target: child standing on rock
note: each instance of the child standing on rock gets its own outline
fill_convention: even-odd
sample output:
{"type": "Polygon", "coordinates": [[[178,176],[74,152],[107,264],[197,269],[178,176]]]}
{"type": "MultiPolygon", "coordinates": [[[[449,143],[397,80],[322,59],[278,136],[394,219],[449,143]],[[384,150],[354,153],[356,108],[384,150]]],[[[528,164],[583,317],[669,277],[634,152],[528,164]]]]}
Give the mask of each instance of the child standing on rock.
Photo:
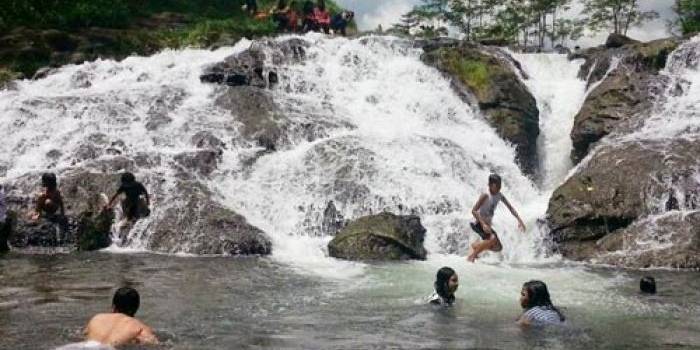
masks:
{"type": "Polygon", "coordinates": [[[502,250],[502,245],[496,233],[492,229],[492,220],[497,206],[499,202],[503,202],[512,214],[518,221],[518,226],[520,230],[525,231],[525,226],[518,214],[506,198],[500,191],[502,182],[500,176],[496,174],[490,174],[488,181],[488,192],[481,195],[477,201],[473,208],[472,213],[476,221],[470,224],[471,228],[482,238],[482,241],[476,242],[471,245],[472,250],[467,259],[471,262],[475,261],[483,251],[488,250],[498,252],[502,250]]]}

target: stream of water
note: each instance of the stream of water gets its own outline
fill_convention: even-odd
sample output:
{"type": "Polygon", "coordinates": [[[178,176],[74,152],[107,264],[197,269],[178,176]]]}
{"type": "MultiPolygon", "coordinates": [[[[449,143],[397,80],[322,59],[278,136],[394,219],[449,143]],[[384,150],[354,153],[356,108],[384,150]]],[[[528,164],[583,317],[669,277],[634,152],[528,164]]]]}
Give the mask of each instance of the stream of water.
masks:
{"type": "MultiPolygon", "coordinates": [[[[575,116],[586,95],[585,83],[576,77],[580,64],[554,54],[513,54],[529,77],[524,82],[539,102],[541,133],[539,144],[542,180],[537,183],[523,175],[514,161],[514,147],[501,139],[478,112],[454,94],[446,78],[420,61],[421,51],[404,40],[388,37],[346,39],[309,35],[301,38],[310,44],[303,63],[276,65],[281,81],[273,91],[275,104],[294,126],[312,121],[321,126],[310,142],[290,127],[287,144],[250,165],[244,161],[256,149],[239,141],[240,131],[231,125],[231,115],[212,102],[219,88],[198,81],[203,68],[258,43],[243,41],[231,49],[166,51],[151,57],[131,57],[121,62],[104,61],[64,67],[43,80],[19,82],[16,90],[0,92],[0,114],[3,121],[0,166],[8,179],[48,168],[60,171],[81,165],[74,158],[96,134],[104,135],[130,157],[144,152],[165,159],[157,166],[141,169],[136,176],[174,176],[173,155],[193,149],[189,141],[196,132],[207,131],[234,145],[223,152],[220,166],[205,183],[220,202],[272,236],[273,254],[266,258],[186,257],[148,253],[148,224],[129,246],[115,246],[103,252],[48,256],[13,253],[0,259],[0,349],[46,349],[81,340],[81,328],[93,313],[108,310],[113,288],[126,284],[137,286],[143,298],[139,315],[156,329],[167,349],[275,348],[336,349],[376,348],[619,349],[700,348],[700,281],[696,272],[655,271],[661,292],[653,298],[637,294],[639,273],[573,264],[548,254],[537,220],[543,217],[550,194],[571,170],[569,133],[575,116]],[[388,210],[402,214],[418,214],[427,230],[427,262],[365,264],[341,261],[327,257],[326,245],[331,238],[317,229],[324,208],[331,200],[346,219],[388,210]],[[503,207],[497,210],[495,224],[505,247],[501,254],[488,253],[474,265],[464,259],[468,246],[476,237],[468,228],[470,207],[483,191],[491,171],[504,177],[503,191],[524,218],[529,230],[520,233],[515,221],[503,207]],[[547,281],[554,300],[569,318],[570,327],[553,331],[523,331],[513,323],[520,311],[517,302],[521,285],[532,278],[547,281]],[[435,271],[445,265],[454,267],[460,276],[457,307],[437,311],[425,305],[423,298],[431,292],[435,271]],[[155,131],[146,126],[163,110],[170,121],[155,131]]],[[[165,194],[154,214],[172,205],[165,194]]],[[[109,154],[97,154],[98,159],[114,157],[109,154]]]]}

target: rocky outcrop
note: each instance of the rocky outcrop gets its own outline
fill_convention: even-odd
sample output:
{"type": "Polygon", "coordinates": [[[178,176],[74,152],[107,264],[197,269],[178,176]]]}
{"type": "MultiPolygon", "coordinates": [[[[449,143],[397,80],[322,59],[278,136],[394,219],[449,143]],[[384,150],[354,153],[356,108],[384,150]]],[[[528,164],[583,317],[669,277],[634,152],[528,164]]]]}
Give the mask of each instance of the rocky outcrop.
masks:
{"type": "MultiPolygon", "coordinates": [[[[158,175],[153,174],[141,179],[148,189],[152,197],[162,198],[154,208],[154,213],[148,219],[146,229],[150,231],[150,238],[146,238],[146,246],[155,251],[175,253],[241,255],[256,254],[270,254],[271,242],[267,235],[259,229],[247,223],[245,218],[215,202],[212,193],[194,179],[178,180],[172,188],[163,185],[167,181],[158,175]]],[[[118,188],[120,172],[134,170],[134,161],[115,159],[107,164],[92,163],[85,168],[97,169],[102,168],[111,170],[107,173],[74,170],[59,174],[59,188],[63,194],[67,221],[58,223],[45,220],[34,222],[21,218],[9,238],[11,248],[62,248],[82,250],[93,250],[105,248],[112,244],[112,227],[115,212],[103,210],[105,200],[103,194],[112,194],[118,188]]],[[[10,207],[19,212],[28,212],[33,204],[33,198],[25,194],[36,188],[37,174],[29,174],[9,182],[10,207]]],[[[128,243],[129,230],[137,228],[127,225],[120,231],[118,244],[128,243]]],[[[191,173],[202,170],[198,162],[184,162],[179,165],[191,173]]]]}
{"type": "MultiPolygon", "coordinates": [[[[700,143],[679,139],[668,144],[666,140],[650,141],[637,141],[601,146],[587,162],[581,165],[577,172],[555,191],[549,203],[548,220],[553,238],[562,254],[566,257],[578,260],[591,259],[599,248],[599,240],[604,239],[609,235],[616,235],[632,223],[650,215],[657,215],[670,210],[695,210],[700,208],[700,180],[697,176],[697,171],[700,167],[700,143]]],[[[636,231],[632,228],[629,234],[636,231]]]]}
{"type": "Polygon", "coordinates": [[[192,182],[182,182],[176,185],[179,191],[172,200],[179,204],[168,208],[156,218],[151,239],[148,244],[149,248],[156,251],[173,252],[181,252],[194,254],[257,255],[271,254],[271,242],[268,236],[261,230],[249,224],[245,218],[213,201],[211,193],[202,186],[192,182]]]}
{"type": "Polygon", "coordinates": [[[478,105],[491,125],[495,128],[499,135],[516,146],[518,164],[525,173],[534,174],[538,166],[537,141],[539,133],[539,112],[534,98],[520,79],[516,71],[518,64],[504,53],[492,48],[487,49],[477,45],[449,40],[423,44],[425,54],[421,57],[425,63],[438,69],[451,79],[454,90],[472,105],[478,105]]]}
{"type": "Polygon", "coordinates": [[[280,106],[275,102],[271,89],[278,85],[286,65],[301,64],[304,60],[309,43],[301,39],[294,38],[283,41],[264,40],[258,41],[247,50],[229,57],[223,61],[205,69],[200,78],[202,82],[223,85],[215,98],[215,105],[224,110],[230,111],[232,118],[238,126],[243,140],[262,148],[267,152],[273,152],[296,141],[304,140],[309,141],[328,136],[331,129],[354,127],[341,120],[328,122],[328,117],[320,118],[308,111],[295,110],[293,106],[280,106]]]}
{"type": "Polygon", "coordinates": [[[624,126],[630,119],[641,118],[649,111],[666,86],[658,72],[665,67],[668,56],[679,44],[678,39],[665,39],[642,43],[611,36],[608,45],[582,51],[571,56],[572,59],[586,59],[578,77],[588,80],[588,86],[599,83],[588,95],[581,109],[575,118],[571,136],[573,143],[571,157],[575,164],[582,160],[600,139],[624,126]]]}
{"type": "Polygon", "coordinates": [[[596,246],[597,250],[592,256],[591,260],[595,262],[634,268],[662,267],[700,269],[700,211],[686,212],[675,211],[658,216],[654,216],[640,221],[601,240],[596,246]]]}
{"type": "Polygon", "coordinates": [[[334,239],[328,244],[329,255],[333,257],[350,260],[401,260],[416,259],[425,260],[427,253],[423,245],[426,229],[420,224],[420,218],[416,216],[399,216],[389,213],[383,213],[378,215],[368,216],[352,221],[338,233],[334,239]]]}

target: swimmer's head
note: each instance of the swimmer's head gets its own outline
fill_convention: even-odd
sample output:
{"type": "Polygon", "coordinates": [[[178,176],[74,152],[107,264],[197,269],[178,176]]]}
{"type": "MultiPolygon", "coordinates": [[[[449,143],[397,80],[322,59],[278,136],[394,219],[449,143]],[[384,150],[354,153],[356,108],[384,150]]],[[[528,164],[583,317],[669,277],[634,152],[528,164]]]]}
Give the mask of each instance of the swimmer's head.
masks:
{"type": "Polygon", "coordinates": [[[644,276],[640,281],[640,291],[647,294],[655,294],[656,292],[656,283],[654,278],[650,276],[644,276]]]}
{"type": "Polygon", "coordinates": [[[42,176],[41,180],[42,186],[50,190],[55,190],[57,187],[57,179],[55,174],[53,173],[44,173],[42,176]]]}
{"type": "Polygon", "coordinates": [[[133,317],[136,313],[140,305],[140,297],[137,291],[132,288],[128,287],[122,287],[116,291],[112,302],[113,312],[120,313],[133,317]]]}
{"type": "Polygon", "coordinates": [[[452,298],[458,287],[459,286],[458,277],[456,273],[452,268],[448,267],[442,267],[437,273],[435,284],[436,291],[441,297],[446,298],[452,298]]]}
{"type": "Polygon", "coordinates": [[[126,172],[121,175],[121,182],[127,184],[135,182],[135,177],[132,173],[128,172],[126,172]]]}
{"type": "Polygon", "coordinates": [[[524,283],[521,293],[520,301],[521,305],[524,309],[529,309],[536,306],[551,306],[552,304],[549,292],[545,283],[541,281],[535,280],[524,283]]]}
{"type": "Polygon", "coordinates": [[[488,181],[488,185],[490,193],[493,194],[500,192],[502,183],[502,181],[501,177],[497,174],[494,173],[489,176],[488,181]]]}

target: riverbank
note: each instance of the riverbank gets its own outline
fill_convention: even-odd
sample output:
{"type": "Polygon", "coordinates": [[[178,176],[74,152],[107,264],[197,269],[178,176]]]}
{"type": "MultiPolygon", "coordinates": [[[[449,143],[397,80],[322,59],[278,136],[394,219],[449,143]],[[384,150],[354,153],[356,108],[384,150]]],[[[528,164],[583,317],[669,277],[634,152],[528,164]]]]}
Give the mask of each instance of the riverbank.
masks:
{"type": "MultiPolygon", "coordinates": [[[[31,78],[44,67],[58,67],[68,64],[77,64],[102,58],[120,60],[133,55],[150,55],[165,49],[191,47],[200,48],[232,46],[242,38],[252,39],[276,34],[276,27],[270,18],[255,19],[244,12],[242,0],[226,5],[210,0],[199,2],[196,7],[175,1],[165,5],[157,6],[158,1],[153,1],[141,8],[130,6],[128,0],[108,4],[108,9],[90,8],[75,15],[76,8],[57,8],[58,13],[49,13],[51,9],[41,11],[32,9],[18,10],[0,17],[14,16],[19,18],[11,20],[0,18],[0,80],[0,87],[14,79],[31,78]],[[118,3],[123,3],[121,9],[118,3]]],[[[260,11],[266,11],[276,5],[274,0],[258,1],[260,11]]],[[[328,6],[333,14],[341,8],[330,1],[328,6]]],[[[28,6],[29,1],[16,6],[28,6]]]]}

